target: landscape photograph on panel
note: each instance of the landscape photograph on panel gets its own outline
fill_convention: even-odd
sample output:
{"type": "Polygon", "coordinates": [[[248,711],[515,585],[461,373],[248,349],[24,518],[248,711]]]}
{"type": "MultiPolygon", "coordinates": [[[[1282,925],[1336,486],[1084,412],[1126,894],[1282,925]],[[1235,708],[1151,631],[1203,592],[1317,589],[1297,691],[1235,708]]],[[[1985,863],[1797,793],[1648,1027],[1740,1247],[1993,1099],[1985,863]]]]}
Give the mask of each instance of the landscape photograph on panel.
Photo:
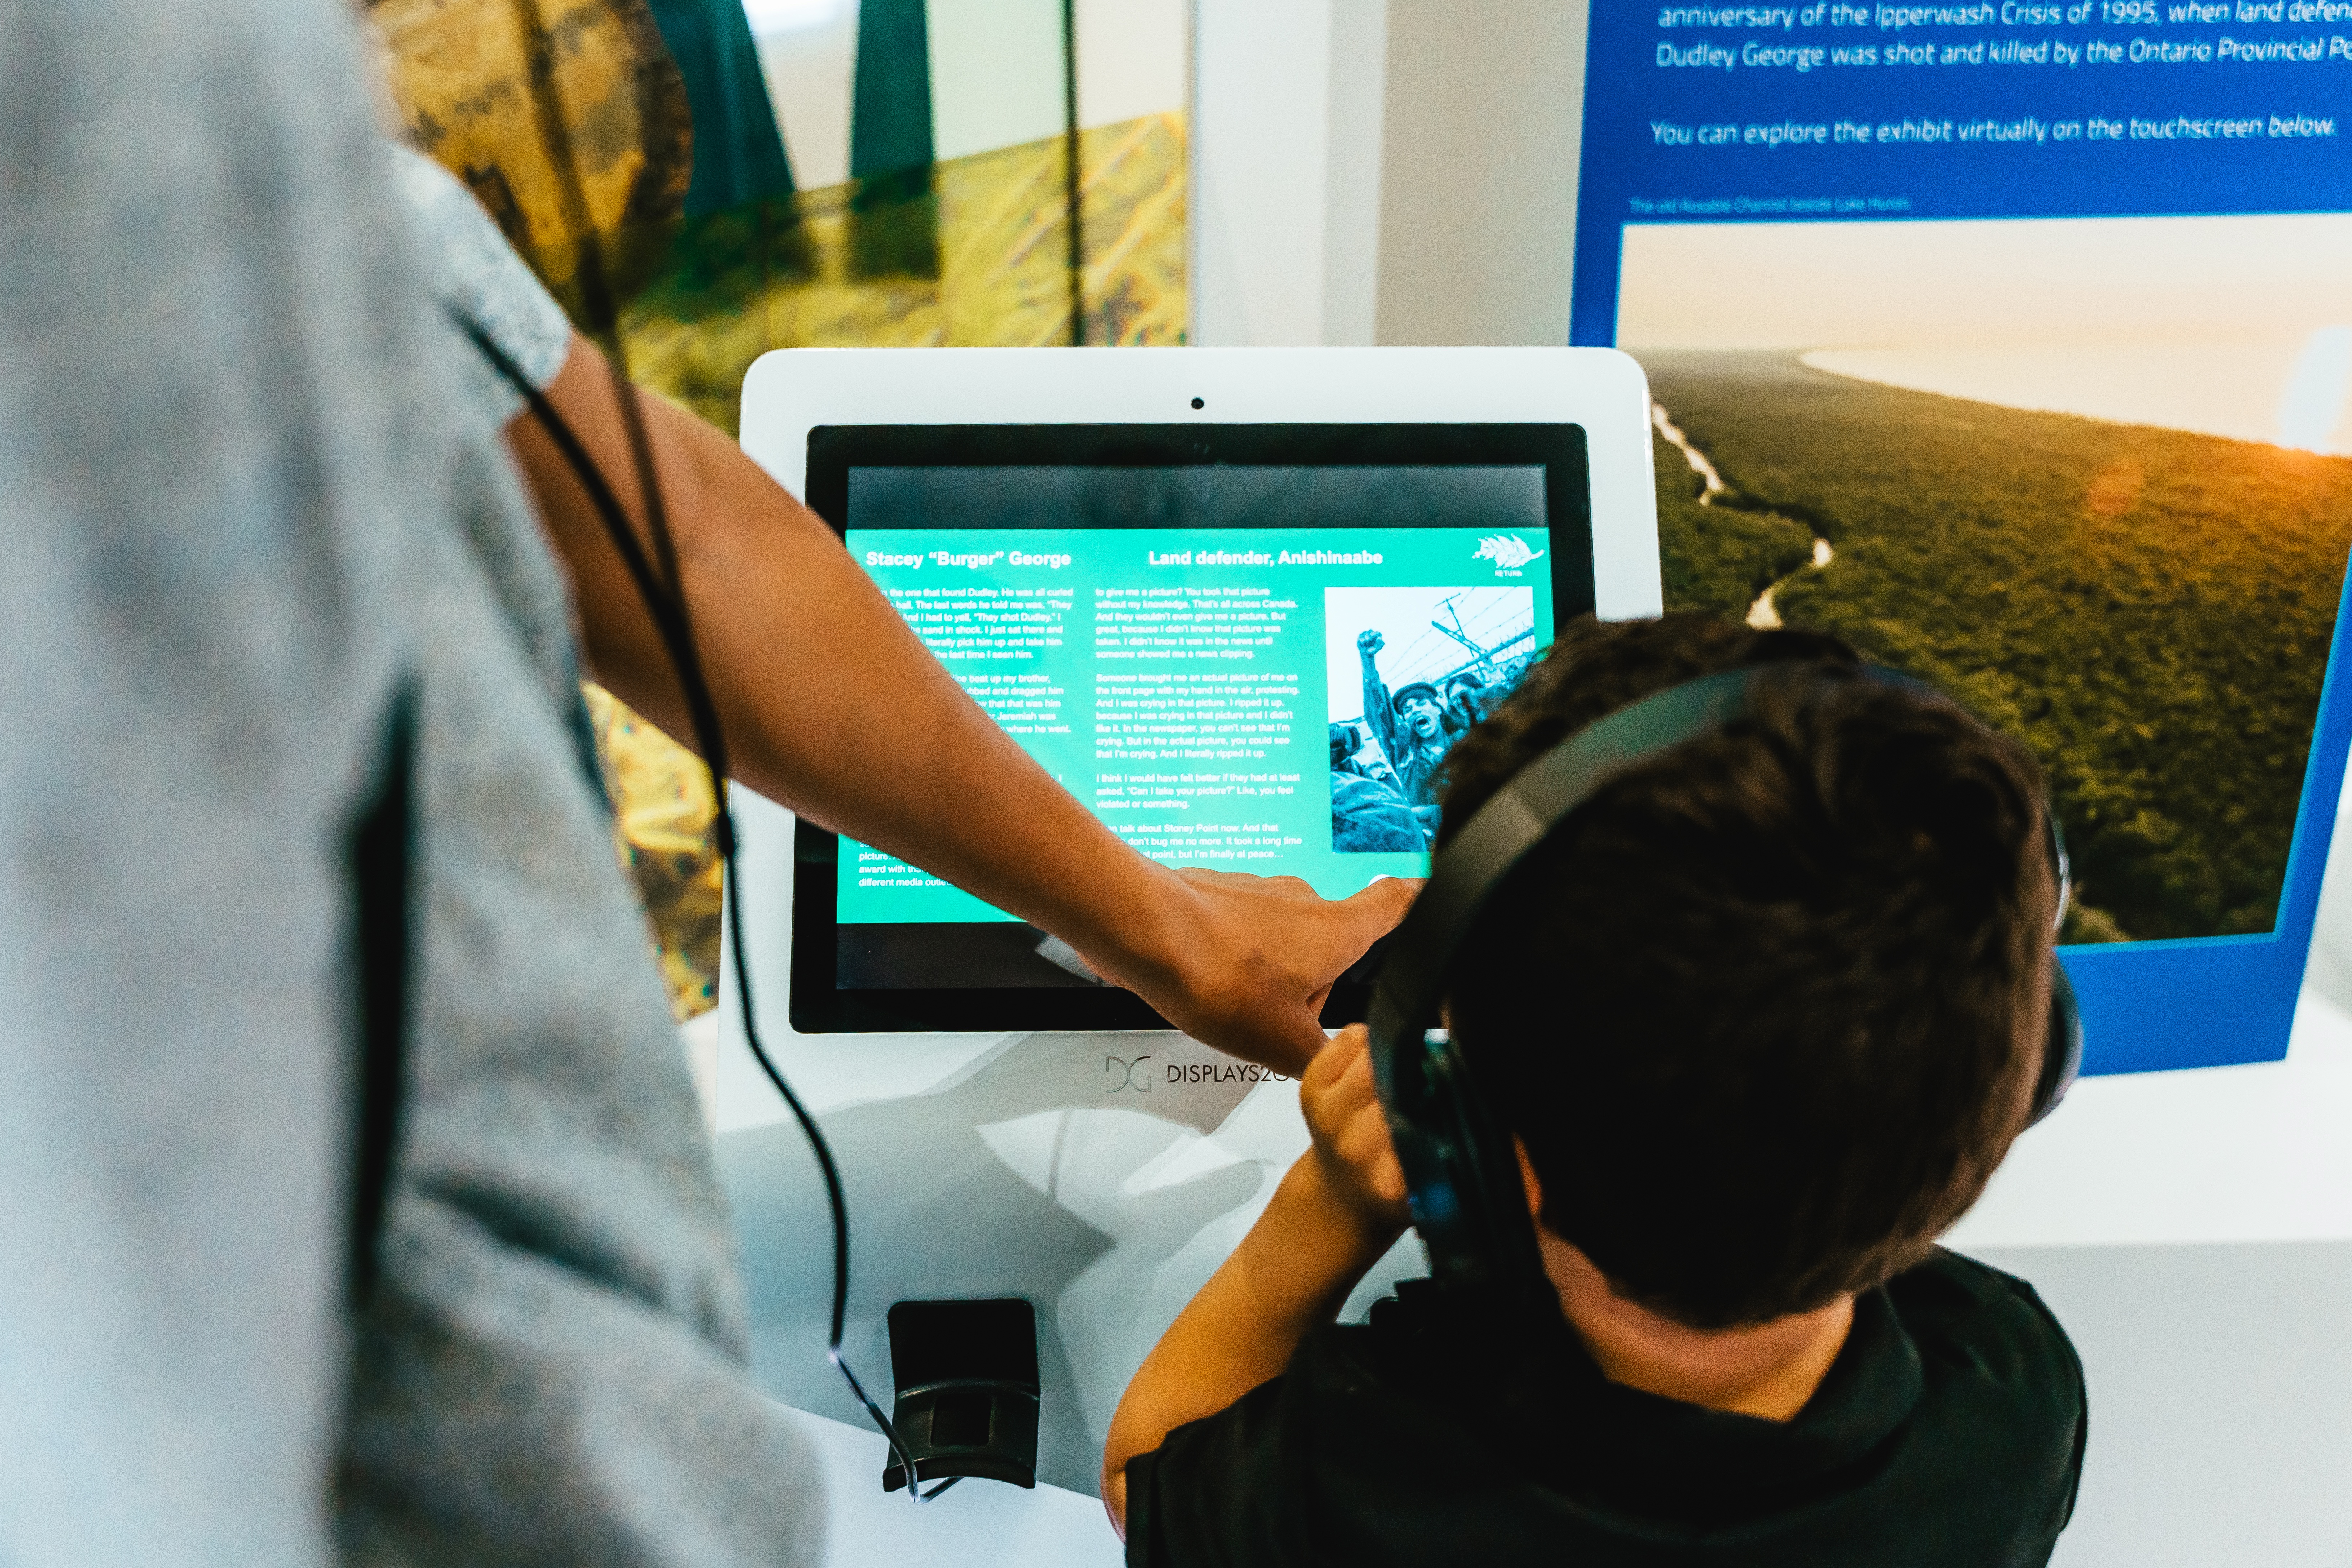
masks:
{"type": "Polygon", "coordinates": [[[1641,361],[1651,381],[1666,604],[1839,632],[1868,657],[1937,683],[2031,747],[2046,769],[2073,856],[2077,896],[2063,939],[2074,944],[2268,933],[2275,923],[2352,537],[2352,215],[2325,215],[1633,225],[1624,230],[1616,342],[1641,361]]]}

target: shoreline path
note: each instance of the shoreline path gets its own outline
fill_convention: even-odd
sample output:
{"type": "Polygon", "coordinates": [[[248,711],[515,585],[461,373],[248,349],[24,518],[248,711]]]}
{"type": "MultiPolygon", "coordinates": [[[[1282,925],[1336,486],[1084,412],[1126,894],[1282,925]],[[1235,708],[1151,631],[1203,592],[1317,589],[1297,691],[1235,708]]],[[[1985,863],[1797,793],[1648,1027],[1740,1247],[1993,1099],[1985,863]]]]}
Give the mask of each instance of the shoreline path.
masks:
{"type": "MultiPolygon", "coordinates": [[[[1691,469],[1703,480],[1703,489],[1696,502],[1703,507],[1713,506],[1717,496],[1727,493],[1729,488],[1706,454],[1675,425],[1663,404],[1653,401],[1651,413],[1654,427],[1681,452],[1691,469]]],[[[1747,625],[1759,630],[1775,630],[1783,625],[1774,600],[1778,590],[1803,571],[1825,570],[1834,559],[1834,549],[1827,538],[1815,536],[1810,561],[1768,585],[1750,604],[1745,618],[1747,625]]]]}

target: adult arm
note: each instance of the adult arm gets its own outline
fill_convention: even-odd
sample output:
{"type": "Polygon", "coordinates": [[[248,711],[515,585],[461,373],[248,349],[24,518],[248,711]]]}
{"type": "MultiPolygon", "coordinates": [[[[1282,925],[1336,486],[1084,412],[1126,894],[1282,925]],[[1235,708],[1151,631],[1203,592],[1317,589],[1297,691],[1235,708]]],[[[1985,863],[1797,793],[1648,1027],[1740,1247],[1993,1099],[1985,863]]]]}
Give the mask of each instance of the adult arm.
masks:
{"type": "Polygon", "coordinates": [[[1283,1371],[1307,1333],[1331,1317],[1366,1271],[1388,1250],[1405,1228],[1404,1184],[1372,1082],[1366,1030],[1358,1024],[1333,1039],[1307,1068],[1299,1093],[1313,1144],[1285,1176],[1259,1221],[1166,1332],[1132,1379],[1114,1416],[1105,1452],[1101,1493],[1115,1525],[1124,1533],[1127,1510],[1126,1470],[1129,1460],[1157,1448],[1173,1428],[1215,1414],[1283,1371]]]}
{"type": "MultiPolygon", "coordinates": [[[[699,648],[740,779],[812,820],[928,870],[1066,940],[1105,977],[1137,992],[1181,1029],[1233,1054],[1295,1073],[1324,1042],[1316,1015],[1332,981],[1402,915],[1413,884],[1383,880],[1347,901],[1325,902],[1301,880],[1163,868],[1128,846],[1050,777],[962,692],[821,520],[798,503],[719,431],[658,398],[639,394],[699,648]]],[[[527,413],[509,426],[509,439],[576,587],[587,654],[598,680],[676,737],[691,736],[682,695],[650,619],[575,476],[537,419],[527,413]]],[[[607,363],[594,347],[577,338],[547,396],[587,447],[642,530],[634,471],[607,363]]]]}

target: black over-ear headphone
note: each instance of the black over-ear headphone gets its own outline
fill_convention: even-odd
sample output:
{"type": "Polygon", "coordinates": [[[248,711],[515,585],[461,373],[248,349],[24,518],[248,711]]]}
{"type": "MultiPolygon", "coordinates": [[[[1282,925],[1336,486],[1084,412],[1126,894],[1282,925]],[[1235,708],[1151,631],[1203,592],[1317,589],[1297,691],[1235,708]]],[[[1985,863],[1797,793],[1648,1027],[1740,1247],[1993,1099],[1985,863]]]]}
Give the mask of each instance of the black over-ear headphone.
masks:
{"type": "MultiPolygon", "coordinates": [[[[1630,703],[1571,736],[1521,771],[1477,811],[1435,860],[1428,881],[1396,934],[1375,986],[1367,1019],[1375,1079],[1408,1188],[1410,1211],[1440,1285],[1549,1299],[1512,1142],[1474,1082],[1457,1043],[1437,1025],[1454,964],[1495,894],[1519,862],[1608,781],[1626,770],[1749,713],[1751,688],[1759,675],[1805,670],[1802,664],[1750,665],[1695,679],[1630,703]]],[[[2074,997],[2063,967],[2053,964],[2049,1026],[2030,1119],[2037,1122],[2055,1107],[2079,1072],[2084,1036],[2074,997]]],[[[2069,868],[2058,826],[2045,800],[2043,817],[2062,920],[2069,891],[2069,868]]],[[[1873,680],[1924,691],[1933,690],[1892,672],[1849,665],[1812,665],[1822,678],[1873,680]]]]}

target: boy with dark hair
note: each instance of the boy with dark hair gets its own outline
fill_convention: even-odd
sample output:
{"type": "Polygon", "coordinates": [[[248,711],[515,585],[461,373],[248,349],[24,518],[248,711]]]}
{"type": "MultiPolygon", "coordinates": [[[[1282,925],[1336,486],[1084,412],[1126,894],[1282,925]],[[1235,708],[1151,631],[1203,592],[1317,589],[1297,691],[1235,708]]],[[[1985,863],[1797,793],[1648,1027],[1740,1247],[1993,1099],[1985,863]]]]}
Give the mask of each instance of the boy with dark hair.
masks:
{"type": "Polygon", "coordinates": [[[1996,1568],[2044,1563],[2072,1511],[2087,1424],[2080,1362],[2030,1286],[1934,1245],[1974,1200],[2027,1118],[2046,1033],[2055,904],[2038,769],[2021,749],[1927,689],[1835,674],[1859,661],[1835,639],[1676,616],[1639,623],[1578,622],[1448,758],[1440,849],[1511,778],[1579,729],[1639,697],[1719,670],[1793,664],[1811,670],[1761,673],[1747,715],[1619,773],[1528,856],[1452,975],[1447,1016],[1483,1099],[1512,1136],[1558,1318],[1533,1322],[1412,1281],[1360,1328],[1333,1324],[1335,1310],[1405,1227],[1404,1192],[1360,1027],[1343,1032],[1308,1067],[1300,1093],[1312,1140],[1249,1235],[1143,1363],[1111,1425],[1104,1493],[1134,1563],[1859,1564],[1996,1568]]]}

